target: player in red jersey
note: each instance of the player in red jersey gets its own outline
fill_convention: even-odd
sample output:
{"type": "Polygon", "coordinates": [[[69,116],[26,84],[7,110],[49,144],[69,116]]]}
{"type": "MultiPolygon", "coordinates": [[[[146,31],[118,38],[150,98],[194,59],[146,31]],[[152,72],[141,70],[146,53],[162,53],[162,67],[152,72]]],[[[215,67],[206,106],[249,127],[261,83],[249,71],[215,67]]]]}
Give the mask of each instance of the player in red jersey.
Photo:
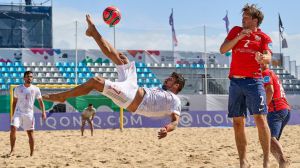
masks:
{"type": "Polygon", "coordinates": [[[247,108],[254,117],[255,122],[258,129],[259,138],[263,151],[264,156],[263,161],[263,167],[265,168],[269,166],[270,145],[270,131],[268,126],[266,117],[267,111],[265,100],[266,94],[264,89],[261,71],[260,64],[266,64],[270,63],[271,57],[271,52],[270,47],[272,43],[270,38],[258,28],[262,22],[264,17],[262,11],[255,6],[257,5],[252,5],[246,4],[242,10],[242,27],[237,26],[233,27],[224,41],[220,48],[220,52],[223,54],[232,49],[232,59],[229,76],[230,80],[228,110],[228,117],[233,118],[233,124],[235,135],[235,139],[240,161],[240,168],[250,167],[246,155],[247,140],[245,132],[245,117],[247,117],[247,108]]]}
{"type": "Polygon", "coordinates": [[[289,163],[283,152],[282,146],[279,142],[283,129],[288,122],[290,118],[290,107],[285,96],[285,93],[280,80],[278,76],[271,70],[269,68],[269,64],[264,64],[266,65],[262,65],[264,84],[264,85],[266,92],[266,97],[268,108],[268,113],[267,117],[269,126],[271,131],[271,152],[277,160],[279,164],[279,168],[283,168],[288,167],[289,163]]]}

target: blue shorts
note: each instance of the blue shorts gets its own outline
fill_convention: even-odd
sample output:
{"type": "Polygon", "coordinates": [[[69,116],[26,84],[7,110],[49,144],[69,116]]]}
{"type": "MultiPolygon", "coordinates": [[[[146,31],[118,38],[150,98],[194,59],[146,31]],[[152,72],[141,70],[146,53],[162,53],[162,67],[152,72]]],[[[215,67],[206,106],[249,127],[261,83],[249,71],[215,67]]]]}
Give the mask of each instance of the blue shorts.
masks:
{"type": "Polygon", "coordinates": [[[264,88],[262,79],[250,78],[230,78],[229,96],[228,109],[228,117],[232,118],[233,117],[240,117],[242,116],[247,117],[247,109],[249,110],[250,114],[250,115],[257,114],[267,114],[266,97],[265,89],[264,88]]]}
{"type": "Polygon", "coordinates": [[[284,109],[284,110],[275,111],[273,112],[269,112],[267,116],[268,123],[271,133],[271,137],[275,137],[278,141],[279,140],[282,133],[283,129],[288,122],[290,118],[290,113],[288,109],[284,109]]]}

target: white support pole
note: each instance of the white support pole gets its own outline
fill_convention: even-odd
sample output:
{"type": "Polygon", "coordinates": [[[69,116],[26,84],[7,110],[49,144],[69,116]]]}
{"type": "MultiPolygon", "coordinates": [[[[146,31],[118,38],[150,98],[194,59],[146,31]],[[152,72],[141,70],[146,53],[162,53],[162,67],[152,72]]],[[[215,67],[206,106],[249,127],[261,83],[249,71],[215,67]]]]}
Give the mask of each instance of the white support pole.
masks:
{"type": "Polygon", "coordinates": [[[52,37],[51,41],[51,45],[53,49],[53,0],[51,0],[51,32],[52,36],[50,37],[52,37]]]}
{"type": "Polygon", "coordinates": [[[78,55],[77,40],[78,42],[77,37],[77,26],[78,22],[76,19],[75,24],[75,83],[77,86],[78,82],[78,55]]]}
{"type": "Polygon", "coordinates": [[[208,72],[207,74],[208,62],[207,56],[206,45],[206,27],[204,24],[203,34],[204,32],[204,49],[205,63],[206,66],[204,66],[205,70],[205,94],[208,94],[208,82],[207,79],[208,81],[207,76],[208,72]]]}
{"type": "Polygon", "coordinates": [[[113,26],[113,32],[114,44],[114,48],[116,48],[116,31],[115,33],[116,29],[115,31],[115,26],[113,26]]]}

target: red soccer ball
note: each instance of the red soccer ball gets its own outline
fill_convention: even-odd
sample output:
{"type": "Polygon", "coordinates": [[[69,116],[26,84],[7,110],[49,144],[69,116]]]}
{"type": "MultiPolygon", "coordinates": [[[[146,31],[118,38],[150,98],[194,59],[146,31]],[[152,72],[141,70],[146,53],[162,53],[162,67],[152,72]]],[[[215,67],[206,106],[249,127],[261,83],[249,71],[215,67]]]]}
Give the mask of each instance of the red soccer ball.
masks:
{"type": "Polygon", "coordinates": [[[121,14],[118,8],[117,8],[113,6],[110,6],[106,8],[103,12],[103,18],[104,22],[110,26],[114,26],[119,23],[119,22],[121,18],[121,14]]]}

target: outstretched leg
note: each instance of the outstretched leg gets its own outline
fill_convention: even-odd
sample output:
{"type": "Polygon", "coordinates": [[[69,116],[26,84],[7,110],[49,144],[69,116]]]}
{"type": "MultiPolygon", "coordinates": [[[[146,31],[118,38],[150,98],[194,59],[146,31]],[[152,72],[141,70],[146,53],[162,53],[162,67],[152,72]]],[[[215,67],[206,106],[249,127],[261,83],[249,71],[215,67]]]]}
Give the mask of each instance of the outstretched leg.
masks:
{"type": "Polygon", "coordinates": [[[43,99],[46,100],[56,102],[63,102],[68,98],[75,97],[88,94],[91,91],[95,89],[96,90],[100,92],[102,92],[104,87],[105,80],[102,78],[98,77],[94,77],[90,79],[85,83],[80,85],[70,90],[63,92],[54,94],[44,95],[43,94],[43,99]]]}
{"type": "Polygon", "coordinates": [[[110,59],[117,65],[121,65],[126,64],[129,62],[127,57],[122,53],[118,52],[110,43],[103,38],[97,30],[90,16],[88,15],[86,15],[86,20],[88,24],[88,27],[86,31],[86,35],[90,37],[94,38],[94,39],[104,54],[110,59]]]}

